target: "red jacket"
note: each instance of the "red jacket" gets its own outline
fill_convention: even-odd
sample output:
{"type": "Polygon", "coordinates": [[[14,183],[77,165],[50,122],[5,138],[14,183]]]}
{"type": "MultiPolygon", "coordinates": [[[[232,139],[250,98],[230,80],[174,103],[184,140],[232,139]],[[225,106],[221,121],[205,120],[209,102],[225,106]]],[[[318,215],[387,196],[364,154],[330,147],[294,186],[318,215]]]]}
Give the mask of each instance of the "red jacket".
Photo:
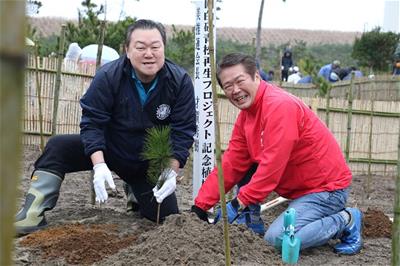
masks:
{"type": "MultiPolygon", "coordinates": [[[[247,185],[241,187],[238,198],[245,205],[263,202],[272,190],[285,198],[294,199],[313,192],[331,191],[348,187],[352,178],[351,172],[345,161],[341,150],[333,135],[308,106],[296,97],[271,84],[261,81],[255,100],[251,107],[240,112],[234,126],[232,135],[227,149],[223,155],[222,164],[225,187],[225,191],[228,191],[243,178],[249,169],[254,163],[258,163],[258,168],[247,185]]],[[[218,178],[218,171],[215,167],[200,189],[194,204],[206,211],[219,201],[218,178]]]]}

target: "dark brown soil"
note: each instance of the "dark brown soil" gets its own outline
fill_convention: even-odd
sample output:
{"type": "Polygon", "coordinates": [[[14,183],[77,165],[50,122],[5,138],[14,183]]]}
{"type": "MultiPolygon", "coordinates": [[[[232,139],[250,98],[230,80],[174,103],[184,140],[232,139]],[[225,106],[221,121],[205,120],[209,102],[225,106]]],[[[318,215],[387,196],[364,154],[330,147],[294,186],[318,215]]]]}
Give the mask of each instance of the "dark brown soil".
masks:
{"type": "MultiPolygon", "coordinates": [[[[172,265],[225,265],[223,234],[222,224],[208,225],[189,212],[192,201],[190,173],[186,173],[186,179],[178,186],[177,193],[181,214],[169,216],[161,226],[140,217],[137,213],[126,213],[125,209],[126,199],[116,196],[109,199],[107,204],[100,206],[92,205],[90,199],[90,172],[82,172],[67,175],[63,184],[57,206],[45,214],[50,226],[46,229],[15,240],[16,249],[14,259],[15,265],[172,265]]],[[[391,256],[391,222],[389,217],[393,217],[394,177],[372,177],[372,189],[369,198],[363,198],[365,194],[363,190],[365,177],[355,175],[348,205],[360,207],[364,214],[364,247],[359,254],[352,256],[341,256],[334,253],[331,246],[338,242],[333,240],[326,245],[301,252],[298,265],[389,265],[391,256]]],[[[245,227],[236,225],[229,227],[232,265],[282,265],[280,253],[268,246],[262,238],[254,234],[245,227]]],[[[29,180],[32,164],[39,154],[37,147],[26,147],[24,153],[23,176],[20,188],[21,192],[19,204],[23,204],[24,196],[29,186],[29,180]]],[[[285,203],[263,213],[263,218],[267,227],[286,207],[285,203]]],[[[116,177],[117,188],[122,192],[122,181],[116,177]]]]}
{"type": "Polygon", "coordinates": [[[364,224],[363,233],[364,237],[377,238],[384,237],[391,238],[392,228],[392,223],[388,217],[380,210],[368,208],[368,209],[364,214],[364,221],[363,226],[364,224]]]}

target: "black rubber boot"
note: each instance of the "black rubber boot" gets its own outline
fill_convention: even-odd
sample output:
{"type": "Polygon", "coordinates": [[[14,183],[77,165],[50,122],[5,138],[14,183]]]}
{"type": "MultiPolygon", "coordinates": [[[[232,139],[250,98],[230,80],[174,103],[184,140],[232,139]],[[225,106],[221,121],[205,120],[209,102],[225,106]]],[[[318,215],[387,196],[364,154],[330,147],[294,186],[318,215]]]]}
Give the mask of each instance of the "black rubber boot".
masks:
{"type": "Polygon", "coordinates": [[[31,185],[27,193],[24,206],[18,213],[16,216],[15,228],[18,236],[28,234],[43,228],[47,226],[47,224],[44,213],[45,211],[53,209],[57,202],[62,181],[62,178],[52,173],[42,170],[38,170],[33,173],[31,180],[31,185]]]}

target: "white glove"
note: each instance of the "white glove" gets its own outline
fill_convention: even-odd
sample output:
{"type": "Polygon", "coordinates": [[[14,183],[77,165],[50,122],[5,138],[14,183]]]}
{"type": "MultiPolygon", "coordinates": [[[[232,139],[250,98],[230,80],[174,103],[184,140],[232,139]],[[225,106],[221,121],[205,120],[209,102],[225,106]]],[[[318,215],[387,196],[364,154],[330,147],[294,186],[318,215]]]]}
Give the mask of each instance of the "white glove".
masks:
{"type": "Polygon", "coordinates": [[[158,203],[162,203],[163,200],[174,192],[176,188],[176,180],[177,174],[173,169],[169,168],[163,171],[163,174],[160,175],[159,180],[160,180],[165,176],[167,177],[166,178],[163,184],[160,189],[157,188],[157,184],[153,189],[153,193],[155,198],[158,203]]]}
{"type": "Polygon", "coordinates": [[[112,175],[111,172],[107,166],[106,163],[99,163],[93,166],[94,173],[94,177],[93,181],[95,193],[96,195],[96,201],[100,203],[101,203],[105,202],[108,198],[108,194],[105,187],[105,181],[107,182],[111,189],[115,189],[116,187],[113,181],[112,175]]]}

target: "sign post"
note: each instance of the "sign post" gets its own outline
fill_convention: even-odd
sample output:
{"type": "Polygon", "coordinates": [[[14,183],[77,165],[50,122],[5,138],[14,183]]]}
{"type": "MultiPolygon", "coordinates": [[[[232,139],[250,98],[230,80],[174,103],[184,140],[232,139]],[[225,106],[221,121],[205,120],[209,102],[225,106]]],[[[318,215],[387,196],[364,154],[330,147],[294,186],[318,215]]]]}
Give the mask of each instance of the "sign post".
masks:
{"type": "Polygon", "coordinates": [[[207,0],[195,1],[196,8],[195,39],[194,82],[196,109],[196,119],[197,129],[194,138],[193,161],[193,200],[196,196],[201,186],[214,167],[215,163],[215,155],[214,112],[212,97],[211,74],[209,46],[209,39],[208,35],[209,31],[208,17],[207,0]]]}

